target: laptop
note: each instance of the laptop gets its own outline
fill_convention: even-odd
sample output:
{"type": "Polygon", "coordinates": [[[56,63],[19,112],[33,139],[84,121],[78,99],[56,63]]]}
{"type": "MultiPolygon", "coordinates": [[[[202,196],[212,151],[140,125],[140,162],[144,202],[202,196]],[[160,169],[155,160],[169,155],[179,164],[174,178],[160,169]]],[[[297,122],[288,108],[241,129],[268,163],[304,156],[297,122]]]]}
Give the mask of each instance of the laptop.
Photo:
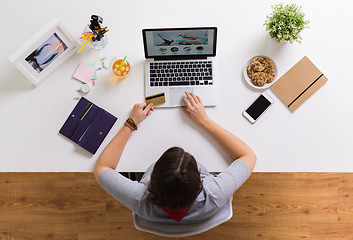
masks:
{"type": "Polygon", "coordinates": [[[217,81],[214,76],[213,65],[213,58],[216,54],[217,27],[198,27],[194,28],[176,28],[154,29],[142,29],[145,56],[146,60],[145,65],[145,97],[164,94],[166,102],[155,107],[173,107],[186,106],[181,96],[185,96],[185,91],[191,92],[199,96],[202,100],[205,106],[215,106],[217,102],[216,89],[217,81]]]}

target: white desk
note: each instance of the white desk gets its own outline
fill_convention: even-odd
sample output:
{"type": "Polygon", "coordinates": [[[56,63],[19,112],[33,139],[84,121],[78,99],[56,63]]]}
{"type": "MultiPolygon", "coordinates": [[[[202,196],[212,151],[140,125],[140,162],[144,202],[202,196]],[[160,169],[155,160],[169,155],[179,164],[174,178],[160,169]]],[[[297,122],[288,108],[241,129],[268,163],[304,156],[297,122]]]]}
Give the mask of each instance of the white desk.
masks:
{"type": "MultiPolygon", "coordinates": [[[[167,2],[163,0],[153,1],[116,1],[110,0],[100,1],[61,1],[57,5],[50,1],[14,1],[1,2],[0,15],[5,24],[5,30],[10,30],[10,34],[0,39],[2,50],[0,61],[1,72],[0,87],[0,171],[91,171],[100,153],[121,127],[133,105],[144,100],[144,58],[141,29],[146,28],[193,26],[218,26],[218,41],[216,74],[219,87],[219,103],[217,107],[207,109],[209,116],[247,142],[257,154],[258,162],[255,171],[283,171],[287,172],[306,171],[353,171],[352,145],[353,141],[353,104],[352,55],[353,51],[352,36],[353,23],[350,19],[353,1],[320,1],[320,8],[315,1],[298,1],[310,22],[310,29],[304,30],[302,44],[279,44],[270,38],[263,25],[265,18],[272,10],[270,5],[282,2],[288,3],[292,1],[189,1],[167,2]],[[109,27],[109,43],[102,51],[86,49],[67,60],[57,71],[36,88],[6,59],[31,36],[56,15],[73,36],[79,37],[91,14],[100,14],[104,19],[104,25],[109,27]],[[281,76],[306,54],[330,80],[292,114],[271,90],[266,91],[274,98],[275,103],[255,125],[251,124],[240,114],[260,93],[248,87],[241,75],[245,62],[255,55],[267,55],[276,61],[281,76]],[[94,157],[57,133],[77,102],[73,98],[79,95],[75,91],[82,85],[71,77],[79,62],[93,62],[98,56],[110,58],[117,56],[128,56],[133,65],[132,76],[116,85],[110,84],[108,71],[99,71],[96,85],[86,97],[115,115],[119,118],[99,149],[94,157]]],[[[155,110],[139,127],[129,141],[118,167],[122,171],[143,171],[168,148],[176,145],[184,148],[213,171],[223,170],[227,165],[228,158],[214,141],[210,141],[205,133],[194,127],[179,109],[155,110]]]]}

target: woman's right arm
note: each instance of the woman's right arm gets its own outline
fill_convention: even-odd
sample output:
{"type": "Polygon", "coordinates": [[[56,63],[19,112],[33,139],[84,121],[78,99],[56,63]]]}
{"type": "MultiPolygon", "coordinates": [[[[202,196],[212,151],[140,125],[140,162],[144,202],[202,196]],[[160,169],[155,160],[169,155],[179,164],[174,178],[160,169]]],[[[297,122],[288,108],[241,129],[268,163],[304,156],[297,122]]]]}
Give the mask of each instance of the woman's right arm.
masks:
{"type": "Polygon", "coordinates": [[[229,155],[232,159],[237,160],[241,160],[247,164],[252,172],[255,166],[256,162],[256,155],[249,146],[240,139],[220,126],[208,117],[207,115],[201,99],[197,96],[191,93],[187,92],[186,93],[187,98],[183,97],[187,107],[183,109],[187,116],[194,122],[199,125],[207,131],[221,146],[229,155]]]}

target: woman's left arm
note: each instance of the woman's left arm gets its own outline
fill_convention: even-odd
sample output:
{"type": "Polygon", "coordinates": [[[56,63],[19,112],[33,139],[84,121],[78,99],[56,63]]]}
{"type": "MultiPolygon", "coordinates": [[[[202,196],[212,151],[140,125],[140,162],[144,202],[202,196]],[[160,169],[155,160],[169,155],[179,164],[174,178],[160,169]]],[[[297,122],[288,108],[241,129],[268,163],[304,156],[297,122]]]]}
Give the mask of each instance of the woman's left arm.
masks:
{"type": "MultiPolygon", "coordinates": [[[[132,131],[128,126],[124,125],[122,128],[107,146],[103,151],[96,163],[94,170],[94,174],[97,181],[99,182],[99,177],[101,173],[105,170],[110,169],[115,169],[120,159],[124,149],[127,143],[132,131]]],[[[135,123],[137,125],[144,120],[147,115],[153,110],[153,106],[154,105],[150,104],[146,107],[146,103],[141,103],[139,104],[135,104],[131,112],[130,117],[135,123]]]]}

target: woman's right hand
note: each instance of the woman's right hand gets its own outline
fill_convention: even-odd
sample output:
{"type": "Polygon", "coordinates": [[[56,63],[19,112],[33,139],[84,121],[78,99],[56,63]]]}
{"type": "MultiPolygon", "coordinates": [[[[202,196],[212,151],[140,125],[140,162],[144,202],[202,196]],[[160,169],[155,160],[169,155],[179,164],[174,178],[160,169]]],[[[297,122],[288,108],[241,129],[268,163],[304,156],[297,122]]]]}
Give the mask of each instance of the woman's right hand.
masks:
{"type": "Polygon", "coordinates": [[[203,127],[205,127],[211,121],[206,112],[201,99],[199,96],[194,95],[194,94],[189,92],[185,92],[187,98],[183,95],[183,99],[187,106],[183,108],[184,113],[194,122],[199,125],[203,127]]]}
{"type": "Polygon", "coordinates": [[[137,125],[141,122],[149,115],[150,111],[153,111],[153,104],[151,103],[148,105],[145,104],[147,103],[139,103],[134,105],[132,111],[131,109],[130,117],[135,123],[137,125]]]}

